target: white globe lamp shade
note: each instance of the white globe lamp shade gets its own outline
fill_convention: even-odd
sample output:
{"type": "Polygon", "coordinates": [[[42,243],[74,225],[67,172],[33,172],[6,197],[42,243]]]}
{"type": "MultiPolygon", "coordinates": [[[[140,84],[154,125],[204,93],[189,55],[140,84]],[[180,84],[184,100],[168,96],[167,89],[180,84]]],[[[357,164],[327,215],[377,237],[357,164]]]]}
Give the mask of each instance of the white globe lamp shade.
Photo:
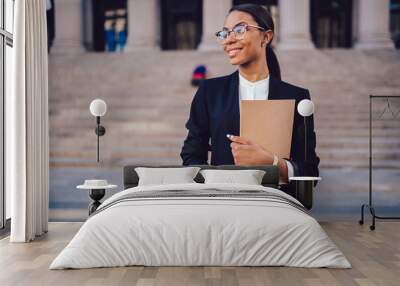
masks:
{"type": "Polygon", "coordinates": [[[105,115],[107,110],[107,106],[104,100],[100,99],[96,99],[92,101],[90,105],[90,111],[93,116],[100,117],[105,115]]]}
{"type": "Polygon", "coordinates": [[[303,99],[305,100],[300,101],[297,107],[298,113],[304,117],[306,117],[311,116],[314,112],[314,105],[312,101],[307,99],[303,99]]]}

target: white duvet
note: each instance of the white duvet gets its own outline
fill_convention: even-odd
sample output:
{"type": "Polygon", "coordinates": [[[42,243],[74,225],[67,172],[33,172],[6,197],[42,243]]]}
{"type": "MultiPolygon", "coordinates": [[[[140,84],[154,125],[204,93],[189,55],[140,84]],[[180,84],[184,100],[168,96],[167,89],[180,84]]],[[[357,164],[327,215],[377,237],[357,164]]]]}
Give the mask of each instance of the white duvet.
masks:
{"type": "Polygon", "coordinates": [[[131,188],[116,194],[108,199],[100,206],[99,210],[103,209],[85,222],[72,240],[50,265],[50,269],[108,267],[134,265],[157,266],[245,266],[280,266],[350,268],[350,264],[314,218],[295,207],[281,202],[256,198],[209,197],[155,198],[114,202],[120,198],[134,192],[181,190],[203,190],[211,187],[220,190],[260,190],[282,196],[299,204],[295,199],[276,189],[261,186],[234,184],[193,184],[162,185],[131,188]]]}

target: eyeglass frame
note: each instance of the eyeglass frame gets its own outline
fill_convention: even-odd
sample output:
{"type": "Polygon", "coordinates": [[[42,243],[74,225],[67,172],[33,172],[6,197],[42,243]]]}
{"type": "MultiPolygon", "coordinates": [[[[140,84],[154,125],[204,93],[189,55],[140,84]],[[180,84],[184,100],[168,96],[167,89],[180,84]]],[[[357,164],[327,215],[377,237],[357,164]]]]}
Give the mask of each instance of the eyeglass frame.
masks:
{"type": "Polygon", "coordinates": [[[234,26],[231,30],[227,29],[223,29],[219,31],[215,32],[215,36],[218,37],[216,38],[222,42],[223,42],[228,39],[232,31],[234,33],[235,37],[235,39],[239,40],[244,38],[244,36],[248,30],[248,27],[252,27],[262,31],[266,31],[270,30],[259,26],[253,25],[246,23],[238,23],[238,24],[234,26]],[[235,28],[239,26],[244,26],[245,28],[245,32],[242,34],[243,38],[237,38],[237,35],[234,31],[235,28]],[[218,36],[219,33],[223,31],[225,31],[228,33],[227,37],[223,39],[218,36]]]}

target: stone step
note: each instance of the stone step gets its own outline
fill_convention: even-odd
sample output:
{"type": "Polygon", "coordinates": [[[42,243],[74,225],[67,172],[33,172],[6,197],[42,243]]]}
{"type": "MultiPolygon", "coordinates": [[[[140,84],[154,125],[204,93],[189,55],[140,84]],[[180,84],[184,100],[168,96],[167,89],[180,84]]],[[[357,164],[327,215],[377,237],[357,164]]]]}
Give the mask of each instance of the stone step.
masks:
{"type": "MultiPolygon", "coordinates": [[[[121,167],[131,164],[154,165],[161,165],[174,164],[181,165],[182,161],[180,157],[176,156],[148,156],[146,154],[139,155],[135,157],[113,158],[109,160],[101,157],[100,163],[97,163],[95,157],[84,160],[79,160],[75,158],[68,160],[64,158],[56,158],[52,157],[50,160],[50,166],[55,168],[78,167],[98,167],[99,165],[106,167],[110,167],[114,166],[121,167]]],[[[350,159],[346,158],[342,158],[343,160],[336,158],[333,161],[322,157],[319,167],[322,168],[361,168],[368,169],[369,160],[364,158],[350,159]]],[[[373,159],[373,168],[382,168],[399,169],[400,167],[399,159],[394,160],[388,159],[373,159]]]]}
{"type": "MultiPolygon", "coordinates": [[[[329,138],[337,137],[352,138],[358,138],[362,137],[369,138],[369,129],[333,129],[335,128],[329,129],[319,129],[319,128],[315,130],[318,139],[322,137],[329,138]]],[[[389,128],[391,129],[377,129],[372,131],[373,138],[382,137],[387,138],[391,138],[395,137],[400,138],[400,129],[395,129],[389,128]]]]}
{"type": "MultiPolygon", "coordinates": [[[[108,152],[140,150],[138,151],[155,150],[171,150],[179,148],[183,145],[184,140],[173,136],[169,137],[165,137],[160,140],[149,143],[152,138],[150,137],[138,138],[132,141],[129,147],[116,144],[106,144],[101,141],[100,145],[108,152]]],[[[364,138],[318,138],[317,145],[317,150],[333,150],[334,152],[343,150],[345,152],[365,152],[369,150],[369,141],[364,138]]],[[[373,149],[382,153],[387,152],[391,152],[394,150],[400,150],[400,142],[395,138],[381,138],[380,140],[374,139],[372,144],[373,149]]],[[[51,144],[50,152],[70,152],[78,149],[78,146],[70,148],[65,147],[61,147],[57,144],[51,144]]],[[[80,150],[84,151],[93,149],[96,145],[94,135],[91,141],[87,137],[86,141],[92,142],[85,147],[79,147],[80,150]]]]}
{"type": "MultiPolygon", "coordinates": [[[[329,159],[346,159],[351,160],[359,158],[369,158],[369,153],[368,149],[350,149],[336,148],[338,149],[332,148],[327,149],[318,149],[317,152],[318,156],[329,159]]],[[[389,150],[385,149],[373,149],[372,154],[373,158],[386,159],[400,159],[400,148],[396,149],[389,150]]],[[[400,160],[399,163],[400,165],[400,160]]]]}
{"type": "MultiPolygon", "coordinates": [[[[120,160],[126,158],[148,157],[149,158],[180,158],[180,153],[181,149],[170,149],[172,150],[147,151],[140,150],[127,152],[100,152],[100,156],[106,160],[120,160]]],[[[331,150],[323,151],[325,150],[318,150],[317,153],[321,160],[339,161],[341,162],[346,161],[350,162],[355,160],[369,159],[369,152],[365,151],[361,152],[349,151],[348,150],[335,152],[331,150]]],[[[81,151],[66,153],[61,153],[51,152],[51,162],[81,162],[92,161],[96,156],[96,150],[94,149],[86,152],[79,152],[81,151]]],[[[380,150],[374,150],[372,154],[372,158],[378,160],[398,160],[400,168],[400,150],[393,152],[380,152],[380,150]]]]}
{"type": "MultiPolygon", "coordinates": [[[[319,168],[360,168],[365,169],[367,173],[368,172],[369,164],[369,160],[347,160],[342,161],[338,160],[324,160],[320,162],[320,164],[319,168]]],[[[373,161],[372,165],[373,169],[399,169],[400,165],[398,160],[392,160],[386,159],[384,160],[373,160],[373,161]]]]}
{"type": "MultiPolygon", "coordinates": [[[[130,147],[125,147],[112,141],[108,142],[101,141],[100,145],[102,153],[107,154],[115,154],[127,152],[174,152],[178,153],[183,144],[184,135],[180,137],[174,135],[170,136],[165,136],[161,139],[153,134],[148,136],[139,137],[131,141],[130,147]]],[[[350,159],[353,156],[359,156],[359,154],[368,154],[369,150],[369,142],[368,138],[355,138],[333,137],[331,138],[318,138],[317,147],[318,153],[322,156],[330,156],[337,153],[346,154],[350,159]]],[[[84,147],[80,144],[72,148],[61,147],[57,142],[51,142],[50,148],[51,152],[50,156],[63,157],[85,157],[85,152],[92,153],[95,149],[96,145],[94,136],[88,136],[81,140],[87,143],[84,147]]],[[[390,138],[374,138],[373,143],[373,153],[377,155],[383,154],[385,156],[398,153],[400,149],[400,141],[395,137],[390,138]]]]}
{"type": "MultiPolygon", "coordinates": [[[[350,149],[354,148],[361,149],[369,149],[369,138],[345,138],[341,137],[329,138],[319,137],[321,138],[317,138],[317,145],[319,149],[341,148],[350,149]]],[[[400,149],[400,140],[396,137],[392,137],[390,138],[373,138],[372,145],[373,150],[380,149],[387,150],[391,150],[394,148],[400,149]]]]}

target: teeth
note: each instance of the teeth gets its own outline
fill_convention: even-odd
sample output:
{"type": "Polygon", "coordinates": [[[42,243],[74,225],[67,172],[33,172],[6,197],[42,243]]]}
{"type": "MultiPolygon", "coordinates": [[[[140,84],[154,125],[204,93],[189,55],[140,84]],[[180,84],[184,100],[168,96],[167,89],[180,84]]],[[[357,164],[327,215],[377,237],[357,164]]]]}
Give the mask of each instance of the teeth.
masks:
{"type": "Polygon", "coordinates": [[[228,54],[230,55],[228,56],[233,56],[237,54],[240,50],[241,49],[231,49],[233,50],[229,50],[228,54]]]}

